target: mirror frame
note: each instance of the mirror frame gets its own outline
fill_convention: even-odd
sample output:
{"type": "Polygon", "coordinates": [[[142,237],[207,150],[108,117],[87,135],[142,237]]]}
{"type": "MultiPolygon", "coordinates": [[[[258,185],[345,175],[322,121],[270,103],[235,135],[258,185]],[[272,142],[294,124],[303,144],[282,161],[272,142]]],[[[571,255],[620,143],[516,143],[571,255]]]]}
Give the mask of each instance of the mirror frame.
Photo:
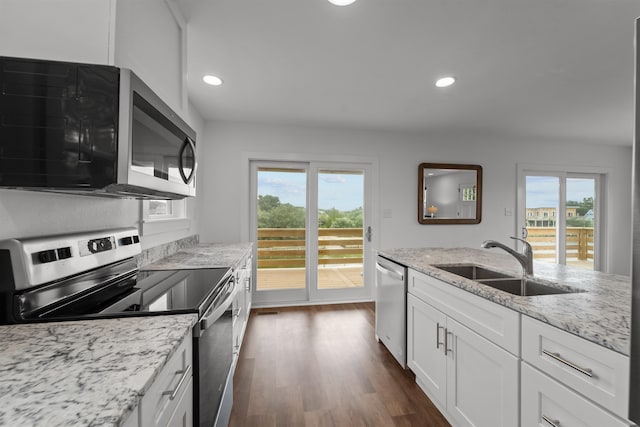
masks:
{"type": "Polygon", "coordinates": [[[482,167],[478,165],[435,163],[420,163],[418,170],[418,222],[421,224],[479,224],[481,221],[482,207],[482,167]],[[424,173],[425,169],[452,169],[476,171],[476,214],[475,218],[425,218],[423,210],[424,202],[424,173]]]}

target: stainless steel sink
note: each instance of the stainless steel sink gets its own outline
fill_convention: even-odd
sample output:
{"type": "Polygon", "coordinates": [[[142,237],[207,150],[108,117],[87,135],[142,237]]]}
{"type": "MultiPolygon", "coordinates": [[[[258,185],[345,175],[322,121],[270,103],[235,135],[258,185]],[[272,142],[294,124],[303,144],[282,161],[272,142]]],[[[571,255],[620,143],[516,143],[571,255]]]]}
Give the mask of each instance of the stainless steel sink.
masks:
{"type": "Polygon", "coordinates": [[[479,280],[505,278],[514,278],[513,276],[472,264],[459,265],[437,265],[433,266],[440,269],[471,280],[479,280]]]}
{"type": "Polygon", "coordinates": [[[544,284],[535,280],[522,278],[524,279],[481,280],[479,283],[516,295],[523,296],[533,296],[557,294],[562,294],[583,292],[584,291],[574,288],[561,288],[544,284]]]}
{"type": "Polygon", "coordinates": [[[433,266],[448,272],[477,282],[494,288],[498,290],[521,296],[533,296],[557,294],[577,293],[585,291],[579,289],[567,287],[558,287],[540,282],[533,279],[516,277],[473,264],[461,264],[459,265],[435,265],[433,266]]]}

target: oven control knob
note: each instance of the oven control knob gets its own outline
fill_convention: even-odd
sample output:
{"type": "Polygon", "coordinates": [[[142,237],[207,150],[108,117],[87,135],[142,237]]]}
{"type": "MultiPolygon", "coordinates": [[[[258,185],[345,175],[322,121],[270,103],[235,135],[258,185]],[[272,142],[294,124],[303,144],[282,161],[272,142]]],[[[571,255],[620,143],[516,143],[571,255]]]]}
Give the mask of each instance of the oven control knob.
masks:
{"type": "Polygon", "coordinates": [[[88,241],[88,249],[90,253],[97,253],[107,251],[112,249],[112,244],[110,238],[103,238],[99,239],[95,239],[88,241]]]}
{"type": "Polygon", "coordinates": [[[56,251],[54,250],[45,250],[37,253],[37,258],[40,263],[47,263],[52,262],[57,260],[56,251]]]}

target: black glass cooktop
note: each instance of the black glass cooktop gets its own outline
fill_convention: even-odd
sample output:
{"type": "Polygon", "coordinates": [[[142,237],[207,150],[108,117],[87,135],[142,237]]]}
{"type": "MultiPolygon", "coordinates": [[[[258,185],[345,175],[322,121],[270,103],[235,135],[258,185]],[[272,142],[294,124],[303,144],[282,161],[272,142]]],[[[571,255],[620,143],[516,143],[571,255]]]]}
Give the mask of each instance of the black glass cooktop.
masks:
{"type": "Polygon", "coordinates": [[[146,314],[195,313],[203,314],[203,312],[223,289],[231,272],[228,268],[209,269],[138,271],[116,281],[103,283],[74,294],[67,289],[77,289],[79,281],[68,280],[61,284],[48,286],[16,296],[18,317],[24,321],[67,320],[101,317],[115,317],[146,314]]]}

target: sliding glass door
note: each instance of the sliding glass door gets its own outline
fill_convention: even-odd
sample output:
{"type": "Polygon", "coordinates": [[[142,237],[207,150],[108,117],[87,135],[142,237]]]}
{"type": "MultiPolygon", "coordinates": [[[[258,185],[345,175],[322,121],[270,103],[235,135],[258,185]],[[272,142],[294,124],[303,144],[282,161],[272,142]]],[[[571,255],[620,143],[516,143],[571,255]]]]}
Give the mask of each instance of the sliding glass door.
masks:
{"type": "Polygon", "coordinates": [[[343,301],[366,298],[371,288],[367,281],[366,267],[369,263],[367,233],[370,229],[367,224],[368,215],[367,190],[368,166],[358,164],[316,163],[252,162],[252,198],[255,202],[252,209],[253,227],[253,237],[257,247],[255,296],[257,304],[285,303],[315,301],[343,301]]]}
{"type": "Polygon", "coordinates": [[[591,270],[599,270],[598,257],[598,242],[601,232],[599,225],[602,211],[599,207],[599,175],[593,174],[556,173],[527,171],[524,178],[525,210],[522,222],[522,234],[533,247],[535,261],[555,263],[591,270]]]}

